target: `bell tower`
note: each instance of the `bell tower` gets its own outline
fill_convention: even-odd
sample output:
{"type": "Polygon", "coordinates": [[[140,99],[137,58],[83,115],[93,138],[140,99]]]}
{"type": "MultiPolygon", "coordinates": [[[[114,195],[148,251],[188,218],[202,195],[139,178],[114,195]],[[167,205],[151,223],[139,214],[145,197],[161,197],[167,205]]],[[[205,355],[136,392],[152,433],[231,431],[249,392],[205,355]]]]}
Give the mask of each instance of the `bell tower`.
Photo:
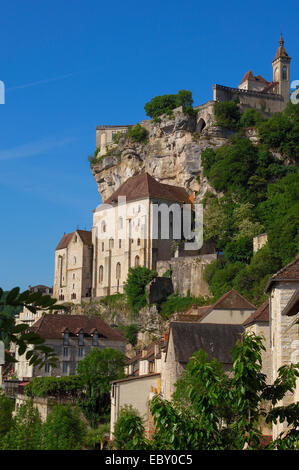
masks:
{"type": "Polygon", "coordinates": [[[290,63],[291,59],[288,55],[284,47],[284,41],[281,34],[279,42],[279,47],[276,53],[274,60],[272,61],[273,73],[273,81],[278,83],[278,94],[282,95],[286,104],[290,98],[290,63]]]}

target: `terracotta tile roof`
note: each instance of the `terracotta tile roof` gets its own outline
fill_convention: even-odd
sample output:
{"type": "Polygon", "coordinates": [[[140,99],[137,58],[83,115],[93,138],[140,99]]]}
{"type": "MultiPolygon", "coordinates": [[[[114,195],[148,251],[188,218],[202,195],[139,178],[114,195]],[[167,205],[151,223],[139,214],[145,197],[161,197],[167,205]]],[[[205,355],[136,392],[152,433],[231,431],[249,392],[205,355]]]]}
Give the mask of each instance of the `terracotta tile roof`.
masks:
{"type": "Polygon", "coordinates": [[[268,83],[266,87],[261,91],[263,92],[267,92],[276,86],[278,82],[272,82],[268,83]]]}
{"type": "Polygon", "coordinates": [[[92,235],[91,231],[80,230],[76,230],[75,232],[70,233],[63,236],[56,249],[56,251],[62,249],[67,248],[74,234],[77,233],[80,237],[83,243],[83,244],[91,246],[92,244],[92,235]]]}
{"type": "Polygon", "coordinates": [[[251,71],[246,72],[241,82],[239,83],[241,84],[246,81],[249,80],[261,81],[267,83],[269,83],[266,79],[261,76],[260,74],[255,77],[253,74],[254,73],[250,70],[251,71]]]}
{"type": "Polygon", "coordinates": [[[50,314],[46,314],[33,324],[29,330],[39,334],[43,339],[62,339],[62,335],[64,330],[68,329],[71,335],[75,335],[82,329],[85,335],[91,335],[95,329],[99,332],[99,336],[107,339],[126,342],[126,339],[118,332],[114,330],[100,318],[96,316],[78,315],[50,314]]]}
{"type": "Polygon", "coordinates": [[[255,323],[269,322],[269,299],[267,299],[256,311],[252,313],[252,315],[242,324],[245,326],[255,323]]]}
{"type": "Polygon", "coordinates": [[[264,292],[268,292],[270,288],[274,282],[282,282],[295,281],[299,282],[299,254],[298,254],[295,259],[281,269],[269,279],[264,292]]]}
{"type": "Polygon", "coordinates": [[[184,203],[190,203],[190,199],[188,194],[184,188],[160,183],[147,173],[143,173],[138,175],[137,175],[130,178],[119,187],[104,203],[107,204],[111,204],[117,202],[119,196],[125,196],[127,201],[132,201],[149,197],[154,198],[184,203]]]}

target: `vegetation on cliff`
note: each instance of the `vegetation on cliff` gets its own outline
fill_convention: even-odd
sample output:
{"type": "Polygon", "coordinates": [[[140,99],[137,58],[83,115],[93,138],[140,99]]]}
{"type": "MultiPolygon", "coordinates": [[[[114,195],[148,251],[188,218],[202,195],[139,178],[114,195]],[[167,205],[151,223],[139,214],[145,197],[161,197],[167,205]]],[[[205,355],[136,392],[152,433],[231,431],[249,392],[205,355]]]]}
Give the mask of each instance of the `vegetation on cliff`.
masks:
{"type": "Polygon", "coordinates": [[[154,121],[159,122],[159,118],[164,114],[171,116],[174,109],[178,107],[182,106],[184,112],[188,114],[194,115],[195,113],[192,107],[193,101],[192,92],[187,90],[180,90],[177,94],[173,94],[158,96],[155,97],[145,104],[144,108],[147,116],[151,117],[154,121]]]}
{"type": "Polygon", "coordinates": [[[204,224],[204,239],[214,241],[218,251],[223,253],[222,259],[215,261],[207,267],[204,275],[214,296],[218,297],[231,288],[234,287],[254,303],[259,304],[264,300],[264,287],[269,277],[284,265],[291,261],[299,249],[299,177],[298,168],[293,164],[286,165],[284,161],[297,162],[299,153],[298,125],[299,127],[299,106],[290,103],[284,112],[274,114],[270,119],[262,120],[255,110],[248,110],[240,118],[239,123],[255,123],[260,139],[259,145],[253,145],[240,130],[233,136],[230,143],[219,148],[208,148],[202,154],[203,173],[219,194],[218,197],[207,192],[204,202],[205,211],[204,224]],[[265,232],[268,236],[268,243],[263,249],[253,255],[252,237],[265,232]],[[282,159],[275,158],[269,149],[282,153],[282,159]]]}

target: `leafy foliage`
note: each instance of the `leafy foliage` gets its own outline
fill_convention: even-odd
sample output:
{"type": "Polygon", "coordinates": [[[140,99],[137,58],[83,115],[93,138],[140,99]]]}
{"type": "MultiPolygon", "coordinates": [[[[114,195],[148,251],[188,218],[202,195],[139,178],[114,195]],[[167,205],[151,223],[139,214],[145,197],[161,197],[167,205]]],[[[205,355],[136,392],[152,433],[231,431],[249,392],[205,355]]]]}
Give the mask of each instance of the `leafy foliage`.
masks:
{"type": "Polygon", "coordinates": [[[20,406],[9,430],[0,442],[0,448],[3,450],[37,450],[42,449],[42,422],[38,411],[34,406],[32,401],[28,400],[26,404],[20,406]]]}
{"type": "Polygon", "coordinates": [[[216,120],[216,125],[233,130],[239,129],[240,124],[241,112],[238,105],[236,101],[227,101],[225,102],[215,102],[215,106],[214,108],[216,120]]]}
{"type": "Polygon", "coordinates": [[[138,330],[139,332],[138,325],[132,323],[132,324],[125,326],[122,329],[126,338],[131,345],[134,346],[137,344],[138,330]]]}
{"type": "Polygon", "coordinates": [[[279,113],[275,113],[271,118],[258,124],[258,130],[262,141],[269,147],[278,150],[283,156],[292,160],[297,163],[299,162],[299,105],[297,104],[288,103],[284,111],[279,113]]]}
{"type": "Polygon", "coordinates": [[[84,386],[82,395],[78,403],[90,425],[94,428],[96,428],[100,420],[110,412],[110,382],[117,379],[124,377],[123,369],[124,367],[125,357],[120,351],[109,348],[101,350],[95,348],[83,359],[78,364],[77,372],[84,386]]]}
{"type": "Polygon", "coordinates": [[[131,127],[130,127],[127,132],[127,136],[133,140],[134,142],[141,143],[146,143],[148,139],[148,132],[144,127],[139,124],[136,125],[131,127]]]}
{"type": "Polygon", "coordinates": [[[0,395],[0,441],[10,429],[13,421],[12,414],[14,410],[14,400],[3,395],[0,395]]]}
{"type": "Polygon", "coordinates": [[[84,441],[84,445],[88,448],[86,449],[95,450],[103,450],[103,449],[108,436],[108,440],[109,439],[110,427],[110,423],[107,423],[99,425],[97,429],[89,429],[86,433],[86,434],[84,441]]]}
{"type": "MultiPolygon", "coordinates": [[[[209,362],[204,351],[195,352],[188,364],[185,372],[176,384],[176,391],[171,402],[156,396],[152,399],[150,409],[155,421],[155,432],[152,441],[141,440],[130,442],[126,449],[147,448],[155,450],[237,450],[261,448],[261,423],[266,421],[269,425],[278,420],[287,422],[288,428],[287,432],[279,436],[268,448],[287,449],[299,449],[299,403],[283,406],[276,406],[286,393],[293,393],[296,386],[296,380],[299,376],[299,364],[281,367],[278,372],[278,377],[273,385],[267,385],[265,376],[262,372],[262,364],[261,353],[264,349],[262,338],[253,334],[246,334],[238,341],[232,351],[233,367],[228,375],[216,359],[209,362]],[[269,411],[264,405],[270,401],[273,408],[269,411]]],[[[132,435],[139,422],[135,416],[126,431],[132,435]]]]}
{"type": "MultiPolygon", "coordinates": [[[[39,335],[28,331],[28,324],[20,324],[16,326],[14,316],[8,315],[5,312],[8,307],[15,309],[21,309],[26,308],[35,315],[39,310],[49,313],[59,309],[64,309],[63,305],[56,305],[56,299],[52,299],[50,295],[44,295],[40,292],[31,293],[30,291],[25,291],[21,294],[19,287],[15,287],[4,296],[1,287],[0,291],[0,318],[0,339],[9,343],[13,343],[17,346],[19,356],[26,354],[26,360],[32,365],[42,367],[46,362],[55,367],[56,363],[58,359],[55,354],[52,348],[45,346],[44,341],[39,335]]],[[[18,362],[6,351],[5,358],[6,362],[18,362]]]]}
{"type": "Polygon", "coordinates": [[[136,314],[140,311],[139,310],[147,304],[145,287],[151,280],[158,276],[157,272],[142,266],[139,266],[134,268],[129,269],[128,277],[124,289],[131,311],[136,314]]]}
{"type": "Polygon", "coordinates": [[[250,108],[249,107],[242,115],[240,119],[240,125],[242,128],[255,127],[255,126],[263,121],[263,117],[260,111],[250,108]]]}
{"type": "Polygon", "coordinates": [[[137,411],[130,406],[126,406],[121,409],[118,420],[115,425],[114,434],[114,442],[113,442],[115,450],[126,450],[139,449],[144,447],[144,426],[142,420],[137,411]]]}
{"type": "Polygon", "coordinates": [[[80,376],[66,376],[62,377],[35,377],[31,379],[29,383],[25,387],[25,392],[27,396],[32,397],[44,397],[67,398],[71,398],[75,399],[84,385],[80,376]]]}
{"type": "Polygon", "coordinates": [[[145,104],[144,108],[147,116],[149,116],[155,120],[153,121],[157,121],[162,114],[170,115],[172,114],[172,110],[182,105],[184,111],[188,113],[192,113],[192,106],[193,102],[192,93],[187,90],[180,90],[176,95],[174,94],[158,96],[152,98],[149,102],[145,104]]]}
{"type": "Polygon", "coordinates": [[[206,297],[194,297],[189,295],[185,297],[181,296],[177,293],[174,293],[169,296],[166,301],[162,303],[161,308],[159,314],[165,319],[169,318],[174,312],[184,312],[188,310],[193,304],[202,305],[206,305],[210,300],[206,297]]]}
{"type": "Polygon", "coordinates": [[[65,406],[60,405],[56,405],[49,414],[43,427],[43,450],[78,450],[82,448],[86,431],[86,427],[80,418],[78,409],[74,409],[70,404],[65,406]]]}

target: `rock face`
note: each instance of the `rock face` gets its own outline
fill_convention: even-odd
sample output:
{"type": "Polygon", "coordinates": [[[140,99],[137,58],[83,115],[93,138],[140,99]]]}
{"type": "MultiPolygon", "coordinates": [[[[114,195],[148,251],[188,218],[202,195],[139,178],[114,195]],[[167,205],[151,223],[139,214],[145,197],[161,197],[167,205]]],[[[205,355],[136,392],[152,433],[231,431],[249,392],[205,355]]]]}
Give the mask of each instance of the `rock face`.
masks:
{"type": "Polygon", "coordinates": [[[201,154],[207,147],[219,147],[226,143],[230,132],[214,125],[214,102],[210,102],[198,108],[197,119],[182,112],[182,108],[178,108],[173,112],[173,116],[162,116],[160,124],[152,121],[144,121],[140,124],[147,128],[149,135],[148,143],[144,144],[135,143],[125,138],[120,139],[119,143],[108,150],[108,155],[101,157],[98,163],[92,166],[92,172],[95,178],[102,201],[107,200],[119,186],[129,178],[143,172],[147,172],[160,182],[183,187],[190,192],[198,192],[202,197],[207,190],[213,190],[202,175],[201,154]]]}

